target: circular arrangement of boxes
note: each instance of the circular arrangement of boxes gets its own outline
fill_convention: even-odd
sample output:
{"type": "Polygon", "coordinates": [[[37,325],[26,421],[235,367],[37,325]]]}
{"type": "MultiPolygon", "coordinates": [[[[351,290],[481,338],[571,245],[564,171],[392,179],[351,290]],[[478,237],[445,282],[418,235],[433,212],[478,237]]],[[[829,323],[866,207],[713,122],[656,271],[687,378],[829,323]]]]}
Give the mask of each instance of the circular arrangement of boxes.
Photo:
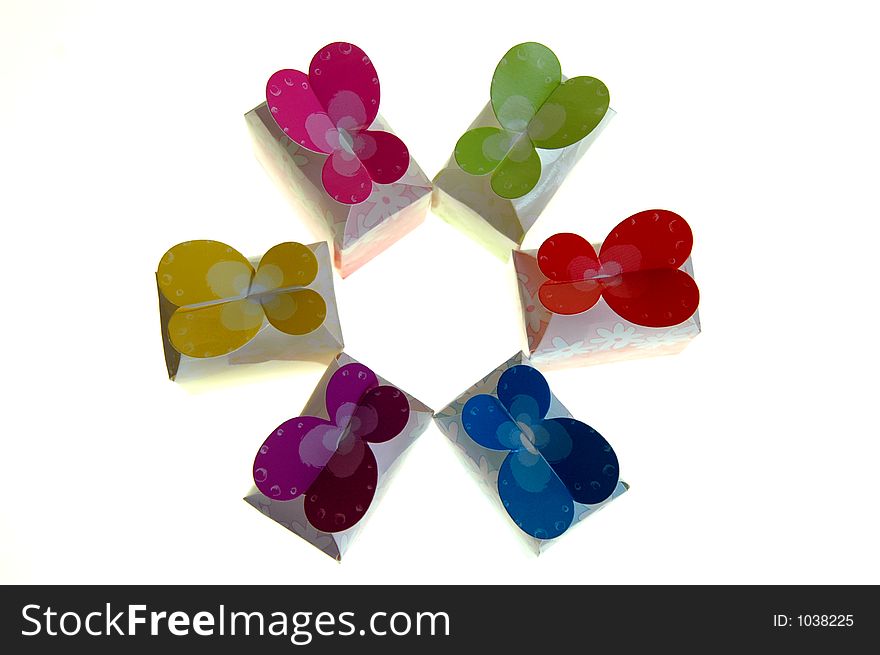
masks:
{"type": "Polygon", "coordinates": [[[691,262],[692,232],[684,218],[668,210],[645,210],[622,220],[597,248],[583,236],[567,233],[550,236],[537,251],[521,251],[524,238],[570,171],[614,114],[606,85],[592,76],[565,78],[554,52],[539,43],[520,43],[505,54],[493,74],[489,102],[458,141],[449,160],[431,183],[379,113],[380,84],[373,62],[358,46],[338,41],[319,50],[307,71],[281,70],[269,77],[265,101],[245,115],[258,159],[314,229],[327,236],[327,242],[275,244],[260,258],[248,258],[226,244],[208,240],[189,241],[170,248],[156,270],[163,344],[170,379],[189,379],[273,361],[294,360],[331,362],[301,414],[280,425],[265,439],[255,456],[249,504],[336,559],[341,559],[395,463],[433,419],[536,552],[627,490],[614,449],[604,437],[571,414],[552,393],[540,369],[678,352],[699,332],[698,293],[691,262]],[[333,265],[344,279],[423,222],[429,209],[506,261],[512,256],[519,287],[526,347],[437,412],[346,354],[334,293],[333,265]]]}

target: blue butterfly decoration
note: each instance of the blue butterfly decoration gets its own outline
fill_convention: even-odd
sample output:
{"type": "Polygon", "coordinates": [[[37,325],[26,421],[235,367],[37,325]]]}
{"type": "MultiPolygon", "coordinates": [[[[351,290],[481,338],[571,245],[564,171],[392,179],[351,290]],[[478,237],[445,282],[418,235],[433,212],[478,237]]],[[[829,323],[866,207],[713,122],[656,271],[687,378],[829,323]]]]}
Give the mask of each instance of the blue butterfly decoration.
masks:
{"type": "Polygon", "coordinates": [[[615,491],[619,478],[618,459],[610,444],[590,426],[571,418],[545,418],[551,404],[551,392],[543,374],[530,366],[516,365],[504,372],[498,381],[497,396],[482,394],[471,397],[463,407],[462,416],[465,431],[479,444],[489,449],[509,452],[498,471],[498,493],[508,514],[523,532],[540,539],[553,539],[566,531],[574,519],[574,502],[591,505],[604,501],[615,491]]]}

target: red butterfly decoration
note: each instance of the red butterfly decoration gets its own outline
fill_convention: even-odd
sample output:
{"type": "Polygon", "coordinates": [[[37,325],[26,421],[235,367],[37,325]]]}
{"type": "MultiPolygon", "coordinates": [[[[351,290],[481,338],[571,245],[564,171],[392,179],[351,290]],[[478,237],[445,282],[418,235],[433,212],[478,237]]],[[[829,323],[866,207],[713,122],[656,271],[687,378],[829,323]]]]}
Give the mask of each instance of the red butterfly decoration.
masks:
{"type": "Polygon", "coordinates": [[[603,243],[598,254],[590,243],[576,234],[561,233],[548,238],[538,250],[538,267],[549,279],[539,288],[539,298],[544,307],[555,314],[570,315],[581,313],[593,307],[602,297],[614,312],[629,322],[648,327],[670,327],[684,322],[696,312],[699,301],[699,291],[693,278],[680,268],[690,256],[693,240],[691,228],[681,216],[668,210],[646,210],[627,218],[615,227],[603,243]]]}

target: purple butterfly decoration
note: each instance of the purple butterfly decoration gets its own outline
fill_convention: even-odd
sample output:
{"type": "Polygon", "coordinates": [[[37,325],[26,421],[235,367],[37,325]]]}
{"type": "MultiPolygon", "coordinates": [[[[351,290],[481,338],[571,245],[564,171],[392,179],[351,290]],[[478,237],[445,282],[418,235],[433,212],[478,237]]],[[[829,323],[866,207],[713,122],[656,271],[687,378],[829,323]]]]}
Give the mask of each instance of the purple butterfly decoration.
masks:
{"type": "Polygon", "coordinates": [[[363,516],[373,499],[378,478],[377,463],[369,444],[386,442],[400,434],[409,420],[410,408],[405,394],[394,386],[380,385],[377,376],[367,367],[358,363],[351,363],[338,369],[329,380],[325,394],[326,406],[330,420],[309,416],[293,418],[280,425],[263,443],[254,460],[253,473],[255,484],[263,495],[276,501],[290,501],[305,495],[305,513],[308,520],[317,530],[330,533],[343,531],[355,525],[363,516]]]}

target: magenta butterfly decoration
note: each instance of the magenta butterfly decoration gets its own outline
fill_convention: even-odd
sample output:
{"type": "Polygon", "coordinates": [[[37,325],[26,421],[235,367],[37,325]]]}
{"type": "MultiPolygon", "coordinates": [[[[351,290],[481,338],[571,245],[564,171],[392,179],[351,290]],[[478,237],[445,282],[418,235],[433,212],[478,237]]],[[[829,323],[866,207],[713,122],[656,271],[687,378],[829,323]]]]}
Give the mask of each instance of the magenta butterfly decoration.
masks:
{"type": "Polygon", "coordinates": [[[376,71],[366,54],[358,47],[350,43],[336,42],[323,47],[312,59],[308,74],[290,69],[280,70],[270,77],[266,90],[267,104],[276,123],[292,141],[309,150],[329,155],[322,168],[322,180],[325,190],[336,201],[347,204],[356,204],[366,200],[372,192],[373,183],[386,184],[395,182],[403,176],[409,165],[409,153],[405,144],[392,133],[368,129],[377,116],[380,96],[380,86],[376,71]]]}
{"type": "Polygon", "coordinates": [[[255,484],[263,495],[276,501],[290,501],[305,495],[304,507],[307,520],[318,530],[330,533],[343,531],[355,525],[363,516],[373,499],[378,477],[376,458],[368,444],[387,442],[403,431],[409,419],[410,407],[405,394],[394,386],[380,385],[377,376],[367,367],[357,362],[340,367],[333,375],[326,386],[325,399],[329,420],[311,416],[302,416],[291,419],[280,425],[263,443],[254,460],[253,473],[255,484]]]}

